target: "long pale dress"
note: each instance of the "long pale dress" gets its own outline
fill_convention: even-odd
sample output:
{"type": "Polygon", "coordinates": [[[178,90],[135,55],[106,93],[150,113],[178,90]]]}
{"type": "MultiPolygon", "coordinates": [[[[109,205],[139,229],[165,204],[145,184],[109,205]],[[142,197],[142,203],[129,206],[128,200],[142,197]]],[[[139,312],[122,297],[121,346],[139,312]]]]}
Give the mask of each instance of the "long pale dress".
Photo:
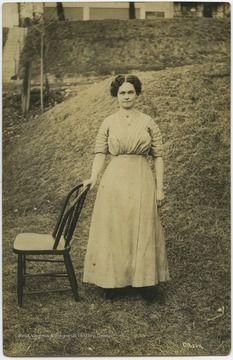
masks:
{"type": "Polygon", "coordinates": [[[169,280],[169,275],[164,237],[156,206],[156,189],[155,180],[147,158],[148,154],[153,157],[162,156],[163,148],[159,128],[150,117],[136,110],[132,122],[128,124],[125,118],[118,112],[106,118],[100,128],[96,140],[95,153],[112,154],[112,159],[104,173],[99,186],[93,212],[84,267],[84,282],[93,283],[101,287],[108,288],[126,287],[130,285],[134,287],[151,286],[161,282],[169,280]]]}

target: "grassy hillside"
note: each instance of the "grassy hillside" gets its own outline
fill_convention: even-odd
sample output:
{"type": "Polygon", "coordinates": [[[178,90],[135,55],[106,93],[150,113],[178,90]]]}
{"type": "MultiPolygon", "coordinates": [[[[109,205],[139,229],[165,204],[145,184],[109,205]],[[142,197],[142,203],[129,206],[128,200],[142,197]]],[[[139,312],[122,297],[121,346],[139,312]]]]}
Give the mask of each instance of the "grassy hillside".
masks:
{"type": "Polygon", "coordinates": [[[79,281],[81,302],[75,304],[70,293],[25,298],[24,308],[18,309],[16,303],[16,261],[11,249],[15,235],[24,230],[49,232],[56,217],[57,209],[64,194],[80,180],[89,176],[93,157],[94,141],[98,128],[104,117],[117,110],[116,100],[109,96],[110,78],[81,90],[77,96],[55,107],[40,117],[22,125],[21,131],[4,150],[3,209],[4,213],[3,276],[4,297],[3,301],[4,317],[4,349],[7,356],[57,356],[178,355],[226,355],[230,350],[230,178],[229,170],[230,148],[229,140],[230,134],[229,108],[230,104],[229,83],[229,66],[225,63],[207,63],[197,64],[154,72],[138,73],[143,83],[143,92],[138,101],[138,108],[154,117],[161,129],[164,138],[166,174],[165,181],[166,201],[160,212],[166,236],[171,281],[163,286],[166,296],[165,303],[146,304],[138,295],[129,295],[113,302],[104,300],[98,288],[82,283],[83,263],[87,243],[90,221],[96,190],[89,194],[75,238],[72,254],[76,273],[79,281]],[[20,334],[38,334],[37,338],[29,336],[22,338],[20,334]]]}
{"type": "MultiPolygon", "coordinates": [[[[60,22],[55,23],[48,29],[49,48],[47,58],[47,72],[59,78],[81,74],[94,74],[103,75],[134,70],[160,70],[166,68],[206,62],[220,63],[226,60],[229,54],[230,24],[229,19],[214,19],[203,18],[199,19],[183,18],[181,19],[141,20],[126,21],[116,20],[94,21],[60,22]]],[[[34,61],[33,74],[39,74],[39,63],[34,61]]],[[[27,45],[31,47],[31,39],[27,45]]]]}

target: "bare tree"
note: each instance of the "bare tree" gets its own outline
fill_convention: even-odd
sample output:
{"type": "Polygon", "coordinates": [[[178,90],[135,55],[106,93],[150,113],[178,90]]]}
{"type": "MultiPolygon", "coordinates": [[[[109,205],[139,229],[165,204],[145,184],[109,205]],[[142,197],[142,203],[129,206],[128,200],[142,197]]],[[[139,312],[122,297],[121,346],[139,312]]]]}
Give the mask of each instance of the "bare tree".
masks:
{"type": "Polygon", "coordinates": [[[58,20],[61,21],[65,21],[65,15],[63,6],[62,2],[57,2],[56,5],[58,20]]]}
{"type": "MultiPolygon", "coordinates": [[[[28,73],[27,67],[29,67],[28,63],[30,62],[30,68],[31,70],[32,63],[37,61],[38,58],[40,62],[40,95],[41,113],[45,112],[44,111],[44,78],[46,81],[46,89],[49,94],[49,85],[47,77],[47,73],[45,72],[46,66],[46,59],[49,48],[50,40],[48,30],[53,24],[56,20],[51,16],[47,14],[42,13],[40,17],[36,19],[32,19],[31,23],[28,29],[28,34],[25,45],[22,60],[24,65],[25,71],[25,77],[28,73]]],[[[23,89],[24,95],[28,94],[28,90],[26,90],[26,86],[31,87],[27,79],[25,79],[23,89]]],[[[28,110],[26,105],[22,105],[26,112],[28,110]]],[[[23,103],[28,104],[29,100],[27,98],[23,103]]]]}
{"type": "Polygon", "coordinates": [[[44,50],[45,42],[44,44],[45,30],[44,19],[42,16],[41,21],[41,25],[39,29],[41,39],[40,42],[40,81],[40,91],[41,107],[41,111],[43,114],[44,110],[44,59],[45,61],[44,57],[45,49],[44,50]]]}
{"type": "Polygon", "coordinates": [[[133,2],[129,2],[129,19],[136,19],[135,8],[135,3],[133,2]]]}

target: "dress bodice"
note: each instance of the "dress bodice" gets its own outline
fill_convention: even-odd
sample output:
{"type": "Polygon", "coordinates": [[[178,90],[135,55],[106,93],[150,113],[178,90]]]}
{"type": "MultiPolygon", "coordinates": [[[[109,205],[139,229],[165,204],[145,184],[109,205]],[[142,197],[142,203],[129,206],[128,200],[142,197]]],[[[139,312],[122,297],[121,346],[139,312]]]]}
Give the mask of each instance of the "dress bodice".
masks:
{"type": "Polygon", "coordinates": [[[133,115],[132,119],[128,120],[119,111],[116,113],[106,118],[101,125],[96,138],[95,153],[101,153],[115,155],[131,154],[140,155],[151,155],[154,157],[162,156],[163,150],[163,146],[160,131],[157,124],[152,119],[152,118],[136,110],[133,115]]]}

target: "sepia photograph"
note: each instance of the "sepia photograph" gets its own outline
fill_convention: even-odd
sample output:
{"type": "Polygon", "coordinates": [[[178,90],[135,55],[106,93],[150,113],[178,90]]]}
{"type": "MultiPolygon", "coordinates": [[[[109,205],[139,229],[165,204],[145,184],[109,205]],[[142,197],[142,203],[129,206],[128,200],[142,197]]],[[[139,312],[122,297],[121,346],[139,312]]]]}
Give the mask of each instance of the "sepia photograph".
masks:
{"type": "Polygon", "coordinates": [[[25,2],[5,1],[2,5],[2,297],[3,355],[10,357],[194,357],[229,356],[231,349],[231,146],[230,90],[231,52],[231,2],[169,2],[163,1],[127,2],[123,1],[25,2]]]}

